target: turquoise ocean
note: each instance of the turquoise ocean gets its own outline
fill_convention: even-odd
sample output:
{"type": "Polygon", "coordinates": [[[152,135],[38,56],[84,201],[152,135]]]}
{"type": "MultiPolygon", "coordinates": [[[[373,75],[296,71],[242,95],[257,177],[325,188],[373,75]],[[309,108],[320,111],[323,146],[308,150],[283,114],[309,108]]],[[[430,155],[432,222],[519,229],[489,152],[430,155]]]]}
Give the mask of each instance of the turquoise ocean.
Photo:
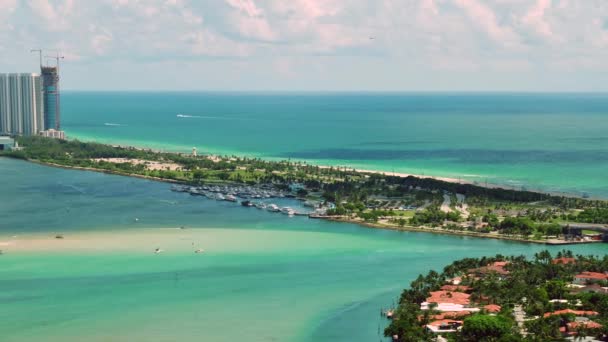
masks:
{"type": "MultiPolygon", "coordinates": [[[[382,331],[387,322],[379,315],[381,308],[392,306],[403,288],[419,274],[439,269],[455,259],[500,253],[533,255],[545,246],[495,240],[370,229],[361,226],[280,215],[169,191],[170,184],[92,172],[58,169],[0,157],[0,247],[5,253],[0,256],[0,341],[237,341],[383,341],[382,331]],[[170,249],[157,256],[151,250],[163,241],[154,241],[145,252],[128,248],[109,251],[85,245],[87,252],[35,250],[14,252],[4,243],[16,236],[35,234],[46,236],[52,244],[56,234],[112,233],[118,246],[126,244],[124,232],[146,239],[146,232],[179,227],[204,234],[205,255],[170,249]]],[[[603,95],[559,94],[263,94],[241,93],[66,93],[63,99],[63,127],[72,138],[188,152],[193,146],[204,152],[253,155],[268,158],[287,158],[381,170],[431,174],[548,190],[608,196],[607,166],[608,97],[603,95]]],[[[571,247],[577,253],[603,255],[608,250],[604,244],[571,247]]]]}
{"type": "MultiPolygon", "coordinates": [[[[505,241],[370,229],[355,225],[274,214],[225,202],[219,202],[170,191],[170,184],[91,172],[51,168],[21,161],[0,158],[0,178],[3,182],[0,194],[0,242],[24,234],[46,234],[52,245],[55,234],[63,234],[67,240],[73,234],[85,232],[112,232],[119,246],[123,232],[183,226],[206,233],[204,255],[169,249],[159,256],[152,253],[157,241],[146,252],[123,250],[115,252],[94,249],[81,253],[43,250],[13,253],[8,246],[0,257],[0,341],[178,341],[189,340],[212,341],[382,341],[381,331],[387,323],[380,315],[380,309],[392,306],[403,288],[419,274],[439,269],[455,259],[500,253],[530,255],[546,247],[505,241]],[[236,243],[240,248],[222,248],[236,243]]],[[[602,255],[608,250],[604,244],[572,247],[577,253],[602,255]]]]}
{"type": "Polygon", "coordinates": [[[68,135],[73,138],[188,152],[194,147],[203,152],[257,156],[267,158],[305,160],[324,165],[346,165],[360,168],[450,177],[482,183],[489,183],[608,198],[608,135],[608,94],[532,94],[488,93],[484,94],[366,93],[145,93],[68,92],[62,96],[62,124],[68,135]]]}

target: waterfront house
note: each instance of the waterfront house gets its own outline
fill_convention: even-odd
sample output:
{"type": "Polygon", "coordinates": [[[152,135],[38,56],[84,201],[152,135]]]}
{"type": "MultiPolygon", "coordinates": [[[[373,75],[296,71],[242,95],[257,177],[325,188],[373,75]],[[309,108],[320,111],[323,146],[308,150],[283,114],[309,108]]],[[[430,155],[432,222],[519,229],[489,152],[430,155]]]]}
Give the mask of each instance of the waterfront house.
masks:
{"type": "Polygon", "coordinates": [[[481,309],[470,306],[470,294],[460,292],[442,291],[435,291],[430,293],[430,296],[421,305],[421,310],[426,310],[433,309],[442,312],[459,312],[463,311],[474,312],[479,312],[481,309]]]}
{"type": "Polygon", "coordinates": [[[462,326],[463,322],[456,320],[437,320],[428,324],[426,327],[431,332],[436,334],[441,333],[450,333],[454,332],[459,331],[462,326]]]}
{"type": "Polygon", "coordinates": [[[582,273],[575,275],[573,283],[575,284],[582,285],[592,284],[601,282],[606,281],[608,280],[608,275],[604,273],[592,272],[582,272],[582,273]]]}
{"type": "Polygon", "coordinates": [[[577,335],[580,330],[583,329],[588,333],[591,333],[600,329],[604,326],[598,323],[593,321],[588,320],[586,321],[581,321],[569,322],[564,326],[559,328],[561,333],[567,336],[572,336],[577,335]]]}
{"type": "Polygon", "coordinates": [[[575,264],[577,260],[575,259],[577,258],[571,258],[564,257],[560,258],[556,258],[552,260],[552,264],[556,264],[557,265],[561,264],[566,265],[571,264],[575,264]]]}
{"type": "Polygon", "coordinates": [[[582,317],[595,316],[599,315],[599,313],[595,311],[571,310],[573,309],[562,309],[564,310],[559,310],[551,312],[546,313],[542,316],[546,318],[549,317],[559,315],[571,314],[577,317],[582,317]]]}
{"type": "Polygon", "coordinates": [[[504,279],[510,272],[504,268],[510,263],[507,261],[498,261],[485,266],[474,269],[469,270],[470,277],[475,278],[482,278],[490,274],[494,274],[498,275],[500,279],[504,279]]]}
{"type": "Polygon", "coordinates": [[[605,287],[598,284],[592,283],[588,285],[584,285],[572,284],[569,287],[571,288],[570,292],[571,294],[588,293],[593,293],[608,294],[608,287],[605,287]]]}

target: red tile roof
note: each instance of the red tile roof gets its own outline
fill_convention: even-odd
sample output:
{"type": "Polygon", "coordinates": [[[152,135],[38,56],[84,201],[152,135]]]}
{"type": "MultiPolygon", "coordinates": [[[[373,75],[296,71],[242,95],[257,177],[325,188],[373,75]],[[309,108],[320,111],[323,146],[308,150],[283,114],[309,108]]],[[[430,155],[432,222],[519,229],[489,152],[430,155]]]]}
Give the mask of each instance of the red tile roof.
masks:
{"type": "Polygon", "coordinates": [[[469,300],[470,295],[465,293],[460,292],[442,291],[436,291],[430,293],[430,297],[426,299],[426,302],[431,303],[435,303],[439,304],[444,303],[450,303],[457,304],[466,305],[470,303],[470,298],[469,300]]]}
{"type": "Polygon", "coordinates": [[[483,267],[480,267],[476,269],[470,270],[470,272],[474,272],[479,274],[483,274],[496,273],[501,275],[505,275],[509,274],[509,271],[505,270],[504,267],[510,263],[507,261],[498,261],[483,267]]]}
{"type": "Polygon", "coordinates": [[[564,309],[562,310],[558,310],[553,312],[545,313],[544,315],[545,319],[547,317],[558,315],[567,314],[573,314],[577,316],[595,316],[599,314],[598,312],[592,311],[583,311],[568,309],[564,309]]]}
{"type": "Polygon", "coordinates": [[[580,326],[584,327],[588,329],[597,329],[602,328],[602,325],[598,323],[591,321],[587,321],[585,322],[573,322],[567,323],[568,330],[572,331],[573,329],[574,331],[580,326]]]}
{"type": "Polygon", "coordinates": [[[489,305],[484,306],[484,309],[489,312],[492,313],[497,313],[501,311],[501,306],[493,304],[489,304],[489,305]]]}
{"type": "Polygon", "coordinates": [[[591,272],[583,272],[575,276],[575,278],[580,279],[584,279],[603,280],[608,280],[608,275],[604,274],[605,273],[591,272]]]}
{"type": "Polygon", "coordinates": [[[557,258],[552,260],[552,264],[571,264],[576,263],[576,259],[575,258],[571,258],[563,257],[561,258],[557,258]]]}

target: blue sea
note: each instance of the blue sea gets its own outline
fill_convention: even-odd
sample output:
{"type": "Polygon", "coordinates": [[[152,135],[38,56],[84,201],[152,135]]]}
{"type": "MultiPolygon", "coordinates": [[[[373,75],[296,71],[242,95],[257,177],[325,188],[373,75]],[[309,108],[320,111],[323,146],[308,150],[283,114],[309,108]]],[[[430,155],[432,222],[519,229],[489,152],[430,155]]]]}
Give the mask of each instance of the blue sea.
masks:
{"type": "MultiPolygon", "coordinates": [[[[386,341],[381,334],[388,322],[379,315],[382,308],[393,307],[401,292],[419,273],[438,270],[455,259],[496,254],[531,256],[546,246],[485,239],[371,229],[356,225],[282,215],[169,191],[169,184],[100,173],[53,168],[0,157],[0,337],[0,341],[227,341],[386,341]],[[204,254],[192,253],[201,246],[204,254]]],[[[271,159],[305,160],[313,163],[459,178],[470,181],[608,197],[608,96],[595,94],[497,94],[259,93],[146,93],[68,92],[63,95],[63,128],[71,138],[186,152],[196,147],[199,152],[256,156],[271,159]]],[[[571,246],[575,253],[605,255],[608,247],[604,244],[571,246]]],[[[561,247],[548,248],[556,253],[561,247]]]]}
{"type": "Polygon", "coordinates": [[[62,127],[71,138],[186,152],[196,147],[200,153],[248,155],[271,159],[303,160],[322,165],[336,165],[378,170],[449,177],[480,183],[498,184],[512,187],[608,198],[608,135],[608,94],[421,93],[210,93],[66,92],[62,99],[62,127]]]}
{"type": "MultiPolygon", "coordinates": [[[[452,260],[500,253],[506,255],[533,254],[548,247],[496,240],[372,229],[356,225],[282,215],[170,191],[170,184],[100,173],[52,168],[0,157],[0,177],[3,181],[0,193],[0,248],[5,252],[0,257],[0,342],[48,341],[55,342],[104,341],[236,341],[357,342],[384,341],[382,332],[388,321],[380,315],[381,309],[394,306],[402,290],[419,274],[433,269],[439,271],[452,260]],[[199,246],[206,250],[203,254],[192,253],[199,246]],[[152,252],[159,247],[165,251],[160,254],[152,252]]],[[[608,251],[606,244],[571,246],[576,253],[602,255],[608,251]]],[[[554,254],[562,247],[549,247],[554,254]]]]}

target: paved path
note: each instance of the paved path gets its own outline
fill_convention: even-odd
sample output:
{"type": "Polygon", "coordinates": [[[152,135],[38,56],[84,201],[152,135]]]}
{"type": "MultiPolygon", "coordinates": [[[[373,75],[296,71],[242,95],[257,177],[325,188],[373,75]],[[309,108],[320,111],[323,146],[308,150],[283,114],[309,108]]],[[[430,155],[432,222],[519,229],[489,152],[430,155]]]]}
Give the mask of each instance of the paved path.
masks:
{"type": "Polygon", "coordinates": [[[513,315],[522,335],[525,336],[527,335],[527,331],[525,329],[524,325],[525,317],[525,313],[521,305],[516,305],[515,307],[514,305],[513,315]]]}
{"type": "Polygon", "coordinates": [[[451,196],[448,194],[444,194],[443,196],[443,200],[444,199],[442,204],[440,210],[446,213],[448,213],[452,211],[451,207],[450,209],[451,201],[451,196]]]}
{"type": "Polygon", "coordinates": [[[457,199],[460,206],[459,210],[464,218],[466,219],[467,218],[471,215],[470,214],[468,210],[468,204],[465,203],[466,196],[462,194],[456,194],[457,199]]]}

